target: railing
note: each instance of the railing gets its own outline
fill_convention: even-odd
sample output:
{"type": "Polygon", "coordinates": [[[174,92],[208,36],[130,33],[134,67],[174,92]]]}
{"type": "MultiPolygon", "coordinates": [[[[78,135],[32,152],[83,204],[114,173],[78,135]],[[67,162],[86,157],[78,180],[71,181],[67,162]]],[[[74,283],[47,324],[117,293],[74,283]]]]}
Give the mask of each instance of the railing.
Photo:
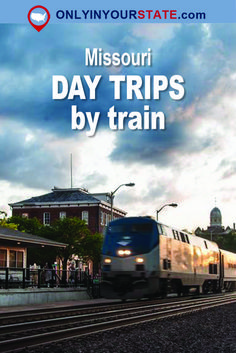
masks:
{"type": "Polygon", "coordinates": [[[0,288],[8,289],[9,288],[20,288],[35,287],[39,288],[48,287],[52,288],[55,287],[68,287],[87,286],[87,274],[83,271],[79,270],[71,271],[67,271],[51,269],[40,269],[18,268],[0,268],[0,288]]]}
{"type": "Polygon", "coordinates": [[[87,272],[80,270],[67,271],[63,270],[48,269],[16,268],[0,268],[0,289],[23,288],[50,288],[63,287],[61,288],[70,287],[85,287],[92,298],[100,298],[100,282],[99,278],[93,278],[93,276],[87,274],[87,272]]]}

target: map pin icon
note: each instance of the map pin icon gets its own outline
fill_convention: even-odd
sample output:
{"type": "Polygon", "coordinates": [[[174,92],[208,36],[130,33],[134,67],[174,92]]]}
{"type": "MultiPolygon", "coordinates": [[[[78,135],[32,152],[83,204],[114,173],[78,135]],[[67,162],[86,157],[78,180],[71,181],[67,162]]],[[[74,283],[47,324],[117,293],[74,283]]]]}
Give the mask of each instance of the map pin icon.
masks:
{"type": "Polygon", "coordinates": [[[39,5],[30,9],[28,13],[28,19],[30,24],[39,32],[47,25],[50,19],[50,14],[48,10],[44,7],[39,5]]]}

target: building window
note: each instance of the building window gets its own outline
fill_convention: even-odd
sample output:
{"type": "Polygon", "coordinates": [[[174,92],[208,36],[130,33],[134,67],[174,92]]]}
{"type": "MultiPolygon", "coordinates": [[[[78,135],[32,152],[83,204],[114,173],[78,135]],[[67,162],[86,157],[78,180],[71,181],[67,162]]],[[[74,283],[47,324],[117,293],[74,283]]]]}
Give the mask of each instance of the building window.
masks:
{"type": "Polygon", "coordinates": [[[23,268],[23,253],[22,251],[18,251],[10,250],[9,265],[9,267],[16,268],[23,268]]]}
{"type": "Polygon", "coordinates": [[[0,250],[0,267],[6,267],[7,265],[7,250],[1,249],[0,250]]]}
{"type": "Polygon", "coordinates": [[[105,213],[101,212],[101,225],[104,225],[104,214],[105,213]]]}
{"type": "Polygon", "coordinates": [[[59,213],[59,218],[62,219],[66,218],[66,212],[63,211],[59,213]]]}
{"type": "Polygon", "coordinates": [[[21,251],[22,252],[17,251],[16,253],[17,257],[17,268],[23,268],[23,252],[21,251]]]}
{"type": "Polygon", "coordinates": [[[46,225],[50,225],[50,213],[49,212],[45,212],[43,215],[43,224],[46,225]]]}
{"type": "Polygon", "coordinates": [[[84,220],[86,224],[88,224],[89,218],[89,212],[87,211],[82,211],[82,220],[84,220]]]}
{"type": "Polygon", "coordinates": [[[103,213],[103,225],[106,225],[106,213],[103,213]]]}
{"type": "Polygon", "coordinates": [[[111,220],[111,215],[110,215],[106,213],[104,213],[104,217],[103,221],[104,223],[102,224],[107,225],[108,225],[111,220]]]}
{"type": "Polygon", "coordinates": [[[16,251],[10,250],[9,265],[10,267],[14,267],[15,269],[16,265],[16,251]]]}

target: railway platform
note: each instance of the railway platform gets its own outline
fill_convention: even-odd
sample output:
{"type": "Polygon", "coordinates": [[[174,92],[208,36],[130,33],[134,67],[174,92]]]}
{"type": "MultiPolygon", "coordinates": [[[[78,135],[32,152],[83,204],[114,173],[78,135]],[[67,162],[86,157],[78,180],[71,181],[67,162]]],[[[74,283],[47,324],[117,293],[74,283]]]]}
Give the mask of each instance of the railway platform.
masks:
{"type": "Polygon", "coordinates": [[[17,288],[11,289],[0,289],[0,307],[5,307],[27,305],[34,305],[51,303],[65,301],[72,301],[89,300],[90,298],[88,290],[84,287],[80,288],[76,287],[74,288],[35,288],[15,289],[17,288]]]}
{"type": "Polygon", "coordinates": [[[7,312],[19,312],[27,310],[27,311],[34,310],[38,310],[50,308],[61,308],[77,306],[86,306],[91,305],[104,304],[111,303],[119,301],[120,300],[107,299],[101,298],[97,298],[99,299],[90,299],[78,300],[64,301],[45,303],[32,304],[22,305],[4,306],[0,306],[0,314],[7,312]]]}

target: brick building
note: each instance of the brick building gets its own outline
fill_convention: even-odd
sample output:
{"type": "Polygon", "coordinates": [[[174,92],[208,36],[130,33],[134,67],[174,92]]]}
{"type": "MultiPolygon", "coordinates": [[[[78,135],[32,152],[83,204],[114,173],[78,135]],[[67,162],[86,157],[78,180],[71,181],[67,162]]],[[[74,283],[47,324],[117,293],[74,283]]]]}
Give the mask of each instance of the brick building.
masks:
{"type": "MultiPolygon", "coordinates": [[[[50,193],[28,199],[18,202],[10,204],[13,216],[21,216],[29,218],[37,217],[43,224],[48,225],[52,224],[54,220],[66,217],[78,217],[83,220],[85,220],[88,225],[88,227],[92,233],[98,232],[102,233],[105,227],[111,219],[111,195],[108,193],[102,193],[90,194],[87,190],[79,188],[73,188],[63,189],[54,187],[50,193]]],[[[113,218],[118,218],[126,216],[126,212],[118,208],[113,206],[113,218]]]]}

